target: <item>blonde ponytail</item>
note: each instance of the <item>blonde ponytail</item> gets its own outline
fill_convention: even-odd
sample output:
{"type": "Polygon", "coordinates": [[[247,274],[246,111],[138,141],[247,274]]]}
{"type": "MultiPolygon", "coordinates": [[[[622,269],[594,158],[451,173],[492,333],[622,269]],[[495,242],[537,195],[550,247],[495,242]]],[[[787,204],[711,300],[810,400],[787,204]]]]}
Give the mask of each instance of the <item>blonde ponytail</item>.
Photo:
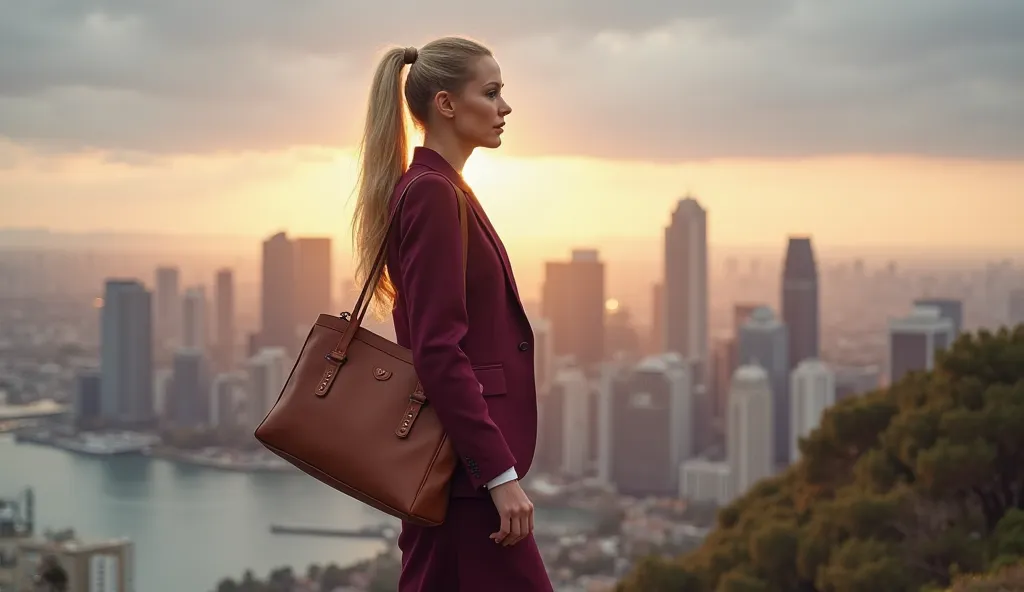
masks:
{"type": "MultiPolygon", "coordinates": [[[[359,181],[353,221],[353,233],[356,261],[356,279],[361,285],[371,272],[375,256],[386,237],[390,200],[396,185],[407,169],[409,150],[405,124],[405,102],[416,124],[424,127],[429,117],[430,106],[436,94],[442,90],[452,92],[461,91],[472,76],[476,58],[492,55],[490,50],[475,41],[456,37],[445,37],[428,43],[418,50],[414,48],[393,48],[383,56],[374,74],[368,102],[368,110],[361,147],[359,181]],[[406,63],[412,64],[403,86],[402,73],[406,63]]],[[[372,310],[380,317],[391,312],[397,293],[385,269],[373,290],[372,310]]]]}
{"type": "MultiPolygon", "coordinates": [[[[407,169],[408,141],[405,129],[402,83],[402,73],[405,62],[405,50],[397,48],[388,51],[378,65],[373,78],[368,103],[368,109],[360,152],[360,168],[357,197],[353,220],[353,234],[355,246],[357,282],[361,285],[372,271],[375,256],[386,235],[390,198],[397,183],[407,169]]],[[[380,316],[391,310],[395,296],[394,287],[386,273],[382,274],[374,289],[372,310],[380,316]]]]}

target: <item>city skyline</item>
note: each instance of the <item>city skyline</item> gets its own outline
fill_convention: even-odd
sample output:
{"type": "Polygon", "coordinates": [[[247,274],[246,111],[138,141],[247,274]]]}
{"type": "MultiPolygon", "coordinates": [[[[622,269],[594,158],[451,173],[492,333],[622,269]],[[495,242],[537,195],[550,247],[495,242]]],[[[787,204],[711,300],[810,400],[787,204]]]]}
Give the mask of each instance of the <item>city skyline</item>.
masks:
{"type": "MultiPolygon", "coordinates": [[[[798,438],[821,438],[816,427],[844,409],[832,409],[832,402],[855,395],[864,402],[872,399],[863,393],[886,385],[885,370],[904,372],[929,368],[930,343],[944,350],[951,340],[928,342],[906,340],[891,315],[883,327],[887,309],[917,306],[911,316],[951,330],[965,321],[980,328],[1005,321],[1005,313],[978,315],[1005,299],[1013,316],[1014,289],[1024,277],[1015,262],[977,266],[966,276],[949,269],[934,274],[895,267],[872,268],[850,260],[844,268],[823,267],[825,283],[853,298],[826,300],[825,315],[837,325],[808,324],[815,346],[799,347],[831,382],[812,392],[786,385],[805,365],[787,377],[785,326],[770,308],[750,308],[761,299],[786,301],[790,287],[800,293],[810,281],[817,299],[817,264],[809,238],[795,238],[770,261],[749,260],[727,265],[707,279],[731,285],[702,285],[702,291],[725,289],[699,317],[727,312],[739,357],[719,356],[720,335],[711,361],[714,379],[701,378],[699,359],[684,358],[640,336],[653,328],[633,325],[637,318],[600,309],[606,280],[598,250],[575,250],[571,262],[550,264],[546,274],[576,266],[598,267],[591,281],[575,273],[561,284],[577,307],[544,307],[541,334],[550,337],[547,327],[572,332],[576,308],[599,312],[587,323],[603,327],[604,338],[589,330],[590,339],[576,339],[560,359],[555,349],[537,348],[549,358],[537,367],[557,369],[554,388],[538,394],[544,438],[538,442],[539,492],[594,479],[635,512],[641,507],[627,496],[658,496],[661,504],[725,504],[753,490],[810,451],[798,438]],[[585,351],[595,339],[613,347],[584,367],[585,351]],[[922,298],[938,286],[951,288],[965,300],[922,298]],[[984,277],[985,291],[970,290],[971,278],[984,277]],[[825,347],[819,360],[817,334],[825,328],[825,347]],[[579,367],[574,387],[563,370],[579,367]]],[[[107,375],[122,375],[116,370],[148,366],[153,375],[153,407],[162,414],[155,428],[132,436],[120,446],[149,446],[158,439],[163,460],[194,463],[267,462],[242,454],[247,423],[259,422],[287,374],[287,351],[236,335],[234,363],[211,382],[204,369],[207,356],[195,348],[177,349],[172,362],[152,360],[152,365],[121,358],[128,336],[108,322],[140,309],[126,300],[108,296],[98,312],[101,328],[99,356],[103,373],[88,369],[78,375],[75,365],[58,365],[57,379],[77,378],[77,387],[60,395],[70,402],[77,435],[54,438],[45,432],[20,436],[42,446],[77,446],[75,438],[92,438],[87,427],[119,419],[100,404],[107,375]]],[[[107,291],[125,286],[145,297],[148,314],[131,325],[155,329],[167,315],[160,305],[162,285],[175,288],[181,338],[195,346],[223,319],[204,317],[210,280],[219,280],[228,262],[219,261],[199,287],[177,268],[174,254],[149,267],[142,284],[105,275],[107,291]]],[[[70,305],[67,291],[44,297],[23,316],[17,285],[39,289],[41,276],[57,270],[45,266],[72,259],[69,254],[9,251],[1,254],[14,280],[7,286],[14,337],[38,334],[25,329],[52,310],[70,305]]],[[[324,255],[331,249],[322,240],[276,235],[264,239],[264,262],[285,262],[263,267],[262,285],[309,286],[309,281],[291,281],[296,270],[308,268],[292,249],[308,244],[324,255]]],[[[700,243],[699,224],[692,224],[683,232],[665,231],[665,277],[693,254],[679,247],[681,237],[700,243]]],[[[154,563],[159,545],[140,545],[147,580],[162,568],[154,563]]],[[[326,277],[330,259],[314,256],[308,261],[315,277],[326,277]]],[[[46,333],[84,346],[83,334],[73,329],[46,333]]],[[[690,222],[705,220],[695,200],[680,200],[678,212],[701,213],[690,222]]],[[[119,265],[117,257],[106,259],[79,253],[90,266],[119,265]]],[[[300,330],[289,306],[271,313],[300,330]]],[[[709,532],[703,523],[689,524],[695,543],[709,532]]],[[[71,285],[87,276],[58,273],[51,278],[71,285]]],[[[74,307],[88,306],[88,294],[73,290],[74,307]]],[[[24,553],[28,543],[18,543],[17,562],[31,566],[24,553]]],[[[620,523],[621,536],[647,536],[620,523]]],[[[132,525],[130,540],[147,540],[144,533],[132,525]]],[[[610,587],[618,576],[603,572],[602,581],[610,587]]],[[[251,337],[256,328],[246,321],[242,330],[251,337]]],[[[67,352],[96,352],[90,344],[67,352]]],[[[64,315],[82,327],[82,315],[64,315]]],[[[559,565],[549,549],[545,564],[559,565]]],[[[54,394],[62,389],[44,388],[37,392],[54,394]]],[[[812,310],[802,295],[800,309],[812,310]]],[[[543,299],[562,297],[544,290],[543,299]]]]}

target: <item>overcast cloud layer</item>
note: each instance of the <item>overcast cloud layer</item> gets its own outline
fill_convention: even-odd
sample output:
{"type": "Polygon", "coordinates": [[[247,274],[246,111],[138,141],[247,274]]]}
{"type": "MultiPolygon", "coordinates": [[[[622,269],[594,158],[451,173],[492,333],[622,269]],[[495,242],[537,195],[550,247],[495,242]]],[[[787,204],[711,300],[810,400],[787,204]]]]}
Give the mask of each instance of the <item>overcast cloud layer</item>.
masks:
{"type": "Polygon", "coordinates": [[[306,144],[351,145],[357,141],[373,59],[388,45],[418,45],[443,34],[466,34],[488,42],[500,60],[513,109],[509,129],[531,140],[523,152],[657,159],[752,156],[799,156],[859,152],[990,158],[1024,158],[1024,0],[523,0],[501,4],[475,0],[354,2],[345,0],[0,0],[0,136],[51,150],[105,149],[117,152],[170,153],[280,148],[306,144]]]}

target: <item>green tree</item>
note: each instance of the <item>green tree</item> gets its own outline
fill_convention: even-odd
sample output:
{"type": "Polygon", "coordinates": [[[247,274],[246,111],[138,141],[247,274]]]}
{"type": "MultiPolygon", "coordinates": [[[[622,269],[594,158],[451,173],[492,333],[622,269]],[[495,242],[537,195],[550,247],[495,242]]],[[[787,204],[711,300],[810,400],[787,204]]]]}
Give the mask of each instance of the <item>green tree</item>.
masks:
{"type": "Polygon", "coordinates": [[[716,592],[769,592],[772,590],[768,583],[756,576],[742,571],[733,571],[728,573],[721,579],[717,588],[716,592]]]}
{"type": "Polygon", "coordinates": [[[239,584],[230,578],[226,578],[217,585],[216,592],[239,592],[239,584]]]}
{"type": "Polygon", "coordinates": [[[960,577],[949,590],[949,592],[1012,592],[1024,589],[1024,565],[1016,564],[998,570],[994,573],[981,575],[977,574],[972,574],[960,577]]]}
{"type": "Polygon", "coordinates": [[[348,577],[344,571],[338,566],[332,563],[327,566],[323,571],[320,581],[321,590],[332,590],[335,588],[339,588],[348,584],[348,577]]]}
{"type": "Polygon", "coordinates": [[[700,589],[700,583],[697,578],[678,565],[657,557],[648,557],[640,562],[631,575],[617,586],[616,592],[695,592],[700,589]]]}
{"type": "Polygon", "coordinates": [[[251,570],[246,570],[243,575],[242,580],[238,588],[239,592],[266,592],[266,586],[256,578],[254,574],[251,570]]]}
{"type": "Polygon", "coordinates": [[[270,592],[291,592],[296,584],[296,580],[292,568],[288,567],[284,567],[273,570],[269,575],[266,588],[270,592]]]}
{"type": "MultiPolygon", "coordinates": [[[[800,540],[800,530],[795,520],[778,520],[758,526],[751,536],[748,551],[750,562],[756,573],[767,574],[769,580],[781,585],[787,590],[795,590],[798,586],[797,573],[793,570],[800,540]]],[[[728,589],[748,589],[747,584],[731,584],[728,589]]]]}
{"type": "Polygon", "coordinates": [[[618,588],[623,592],[647,591],[675,578],[696,590],[711,592],[854,592],[946,590],[960,574],[981,573],[1019,562],[1024,553],[1024,395],[1024,325],[1016,328],[961,336],[950,350],[938,355],[934,371],[912,373],[889,388],[842,401],[825,413],[819,428],[800,441],[801,459],[782,474],[761,482],[718,513],[715,527],[700,548],[673,561],[655,560],[640,563],[618,588]]]}

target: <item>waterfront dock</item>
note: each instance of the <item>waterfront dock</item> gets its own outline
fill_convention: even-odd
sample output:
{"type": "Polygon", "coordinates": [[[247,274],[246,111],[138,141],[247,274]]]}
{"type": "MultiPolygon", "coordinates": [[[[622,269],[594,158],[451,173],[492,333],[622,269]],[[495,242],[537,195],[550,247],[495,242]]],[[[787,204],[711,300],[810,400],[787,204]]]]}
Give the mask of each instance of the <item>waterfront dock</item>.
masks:
{"type": "Polygon", "coordinates": [[[339,529],[315,527],[292,526],[272,524],[270,530],[272,534],[327,537],[375,539],[387,541],[393,540],[397,535],[397,530],[389,526],[375,526],[358,529],[339,529]]]}

